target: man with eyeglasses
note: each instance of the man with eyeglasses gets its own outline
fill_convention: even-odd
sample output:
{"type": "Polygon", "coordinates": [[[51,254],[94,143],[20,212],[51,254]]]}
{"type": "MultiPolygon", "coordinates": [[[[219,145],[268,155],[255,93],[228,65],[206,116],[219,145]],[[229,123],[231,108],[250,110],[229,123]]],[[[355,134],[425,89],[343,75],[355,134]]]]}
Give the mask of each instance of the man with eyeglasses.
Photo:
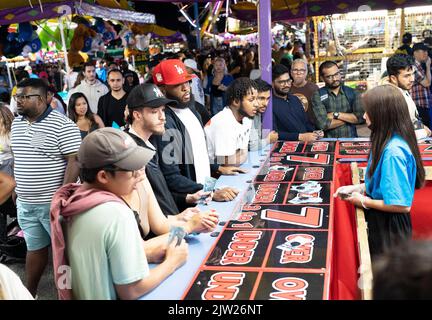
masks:
{"type": "MultiPolygon", "coordinates": [[[[191,88],[190,83],[192,76],[188,74],[183,62],[177,59],[169,59],[161,62],[156,66],[153,72],[153,80],[160,88],[167,98],[177,102],[177,106],[167,106],[165,110],[166,121],[165,126],[165,133],[161,136],[154,140],[159,157],[159,164],[169,188],[173,192],[193,194],[202,189],[206,177],[210,176],[212,171],[222,174],[237,174],[244,171],[237,167],[226,167],[210,164],[202,121],[200,116],[195,107],[195,102],[191,97],[191,88]]],[[[216,191],[213,196],[214,201],[232,201],[239,192],[235,189],[227,187],[216,191]]],[[[177,203],[181,211],[189,205],[177,203]]]]}
{"type": "Polygon", "coordinates": [[[78,176],[78,167],[76,161],[76,156],[81,142],[81,138],[79,130],[75,123],[65,116],[53,110],[47,103],[47,87],[43,79],[27,79],[18,83],[15,97],[19,116],[13,121],[11,133],[11,146],[14,157],[14,170],[16,182],[17,206],[18,221],[23,231],[28,250],[26,260],[26,271],[27,287],[32,295],[36,295],[38,284],[48,261],[48,247],[51,243],[50,234],[50,221],[49,214],[52,197],[58,188],[63,184],[76,181],[78,176]]]}
{"type": "Polygon", "coordinates": [[[360,100],[360,96],[354,90],[342,84],[341,74],[338,65],[332,61],[325,61],[320,65],[319,70],[321,78],[325,83],[325,87],[315,92],[312,98],[312,108],[316,118],[316,126],[320,129],[324,131],[325,137],[330,138],[350,138],[357,137],[356,125],[364,122],[363,116],[364,112],[360,100]]]}
{"type": "Polygon", "coordinates": [[[123,127],[125,124],[124,117],[124,113],[127,102],[127,98],[128,94],[123,88],[124,82],[124,77],[122,72],[118,69],[114,69],[108,72],[107,81],[111,91],[99,98],[97,114],[100,116],[106,127],[123,127]]]}
{"type": "Polygon", "coordinates": [[[285,66],[280,64],[274,66],[272,70],[273,101],[273,128],[278,134],[280,140],[295,141],[315,141],[320,138],[320,133],[314,130],[313,126],[310,122],[299,98],[290,93],[289,93],[292,81],[290,77],[289,69],[285,66]]]}
{"type": "MultiPolygon", "coordinates": [[[[319,90],[319,88],[316,84],[311,82],[307,80],[308,72],[308,66],[307,61],[301,59],[297,59],[292,62],[291,70],[292,84],[290,89],[290,93],[294,95],[299,94],[305,96],[308,102],[308,106],[311,106],[312,102],[312,97],[315,92],[319,90]]],[[[312,124],[315,125],[316,120],[312,110],[312,108],[308,108],[306,112],[312,124]]]]}

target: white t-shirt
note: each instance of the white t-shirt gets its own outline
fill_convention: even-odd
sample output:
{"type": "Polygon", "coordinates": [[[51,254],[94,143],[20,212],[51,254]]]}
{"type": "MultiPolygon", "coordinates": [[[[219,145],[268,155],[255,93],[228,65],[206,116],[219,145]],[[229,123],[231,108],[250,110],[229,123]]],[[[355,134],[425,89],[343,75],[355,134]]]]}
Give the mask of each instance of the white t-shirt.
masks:
{"type": "Polygon", "coordinates": [[[210,156],[210,161],[214,161],[216,156],[232,156],[240,149],[247,150],[249,141],[252,124],[252,120],[248,118],[243,118],[242,123],[239,123],[234,116],[233,112],[229,107],[225,107],[222,111],[213,116],[206,126],[205,129],[209,158],[210,156]]]}
{"type": "Polygon", "coordinates": [[[0,263],[0,299],[11,300],[35,300],[26,288],[22,283],[19,277],[11,270],[6,266],[0,263]]]}
{"type": "Polygon", "coordinates": [[[203,129],[198,119],[189,108],[182,109],[176,108],[171,108],[179,118],[185,127],[189,135],[192,144],[193,158],[196,178],[196,182],[201,184],[205,184],[205,178],[210,176],[210,164],[208,156],[207,151],[205,136],[203,129]]]}

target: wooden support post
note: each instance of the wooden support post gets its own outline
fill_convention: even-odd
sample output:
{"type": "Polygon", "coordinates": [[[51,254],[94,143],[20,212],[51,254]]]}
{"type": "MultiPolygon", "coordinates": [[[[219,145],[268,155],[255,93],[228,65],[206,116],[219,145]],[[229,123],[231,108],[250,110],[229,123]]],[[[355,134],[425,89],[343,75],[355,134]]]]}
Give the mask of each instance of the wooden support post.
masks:
{"type": "Polygon", "coordinates": [[[315,62],[315,76],[316,82],[319,82],[319,51],[318,32],[318,17],[313,17],[314,27],[314,42],[315,62]]]}
{"type": "Polygon", "coordinates": [[[384,45],[385,49],[389,49],[391,45],[390,42],[390,23],[389,14],[388,11],[385,17],[385,32],[384,37],[385,41],[384,45]]]}
{"type": "MultiPolygon", "coordinates": [[[[367,223],[365,219],[364,211],[360,208],[356,208],[356,215],[357,235],[359,251],[359,257],[360,265],[359,269],[360,277],[358,283],[361,292],[362,300],[372,300],[372,283],[373,279],[372,270],[371,258],[369,248],[368,238],[367,223]]],[[[353,184],[360,184],[359,170],[356,162],[351,163],[352,178],[353,184]]]]}
{"type": "Polygon", "coordinates": [[[400,31],[400,38],[399,36],[400,42],[400,47],[402,44],[402,39],[403,35],[405,32],[405,15],[404,8],[402,8],[401,10],[401,14],[400,31]]]}

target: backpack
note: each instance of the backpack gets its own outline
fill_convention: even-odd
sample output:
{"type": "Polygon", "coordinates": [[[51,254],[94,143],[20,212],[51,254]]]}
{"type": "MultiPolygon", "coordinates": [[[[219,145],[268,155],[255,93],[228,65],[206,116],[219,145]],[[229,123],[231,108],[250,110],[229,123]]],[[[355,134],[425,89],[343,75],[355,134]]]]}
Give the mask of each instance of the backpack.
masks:
{"type": "MultiPolygon", "coordinates": [[[[342,85],[342,88],[351,108],[350,112],[353,112],[353,103],[354,105],[356,99],[355,92],[352,88],[342,85]]],[[[322,102],[328,111],[329,106],[328,102],[328,98],[323,100],[322,97],[328,94],[326,88],[324,88],[326,87],[320,88],[318,92],[322,102]]],[[[352,137],[354,137],[354,138],[358,137],[355,125],[351,124],[348,124],[350,127],[352,133],[352,137]]]]}
{"type": "Polygon", "coordinates": [[[20,228],[18,224],[18,221],[15,217],[7,227],[7,240],[4,242],[0,242],[0,263],[7,264],[21,263],[25,263],[25,261],[27,250],[26,244],[20,228]]]}

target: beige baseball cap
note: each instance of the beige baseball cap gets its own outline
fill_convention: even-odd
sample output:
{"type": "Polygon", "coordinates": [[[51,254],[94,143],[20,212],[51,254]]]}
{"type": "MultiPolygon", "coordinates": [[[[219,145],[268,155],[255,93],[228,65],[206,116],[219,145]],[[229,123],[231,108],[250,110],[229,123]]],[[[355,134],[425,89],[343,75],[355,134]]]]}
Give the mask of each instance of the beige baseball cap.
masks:
{"type": "Polygon", "coordinates": [[[78,161],[80,168],[90,169],[103,168],[107,166],[112,165],[124,170],[128,170],[132,171],[142,169],[153,157],[155,152],[149,149],[138,146],[134,140],[126,133],[118,129],[108,127],[95,130],[87,135],[82,142],[78,154],[78,161]]]}

